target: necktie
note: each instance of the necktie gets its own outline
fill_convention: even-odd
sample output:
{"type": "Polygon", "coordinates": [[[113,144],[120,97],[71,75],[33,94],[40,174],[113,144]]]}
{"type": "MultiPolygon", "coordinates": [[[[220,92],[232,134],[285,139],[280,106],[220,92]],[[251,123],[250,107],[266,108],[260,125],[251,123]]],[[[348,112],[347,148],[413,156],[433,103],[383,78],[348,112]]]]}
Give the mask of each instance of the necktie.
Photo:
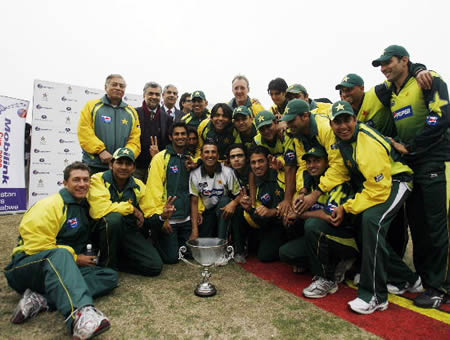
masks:
{"type": "Polygon", "coordinates": [[[168,113],[169,116],[171,116],[172,111],[170,108],[167,113],[168,113]]]}

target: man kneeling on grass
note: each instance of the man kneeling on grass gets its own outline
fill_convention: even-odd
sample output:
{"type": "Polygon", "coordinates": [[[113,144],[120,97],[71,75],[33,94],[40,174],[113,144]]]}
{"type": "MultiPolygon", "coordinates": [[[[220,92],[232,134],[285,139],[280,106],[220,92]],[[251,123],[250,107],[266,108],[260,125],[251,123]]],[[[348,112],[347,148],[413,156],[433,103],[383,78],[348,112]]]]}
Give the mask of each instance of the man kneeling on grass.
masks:
{"type": "Polygon", "coordinates": [[[118,276],[114,270],[95,266],[95,256],[83,255],[90,238],[92,221],[89,217],[89,208],[86,199],[90,184],[89,167],[81,162],[75,162],[64,169],[64,188],[57,193],[38,202],[25,213],[19,228],[19,244],[13,251],[12,261],[5,269],[5,275],[10,286],[23,295],[11,319],[12,323],[21,323],[50,308],[56,309],[64,316],[67,326],[73,335],[73,339],[88,339],[109,329],[110,322],[93,304],[93,298],[107,294],[117,286],[118,276]]]}
{"type": "Polygon", "coordinates": [[[136,168],[134,152],[128,148],[119,148],[114,153],[110,165],[110,170],[92,175],[92,185],[88,195],[88,200],[91,206],[90,213],[93,218],[98,219],[96,230],[100,251],[99,265],[122,271],[145,276],[155,276],[160,274],[163,263],[156,249],[148,238],[150,226],[149,220],[144,218],[145,202],[144,198],[145,184],[132,176],[136,168]]]}

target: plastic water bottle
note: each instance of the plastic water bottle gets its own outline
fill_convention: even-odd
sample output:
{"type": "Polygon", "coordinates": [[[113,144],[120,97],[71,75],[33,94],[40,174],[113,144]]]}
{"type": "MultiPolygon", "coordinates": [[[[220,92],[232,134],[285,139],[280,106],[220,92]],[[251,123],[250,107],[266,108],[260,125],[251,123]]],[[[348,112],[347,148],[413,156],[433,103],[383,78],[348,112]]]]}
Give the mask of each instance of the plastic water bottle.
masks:
{"type": "Polygon", "coordinates": [[[92,246],[92,244],[87,244],[86,248],[86,252],[85,255],[88,256],[94,256],[95,258],[95,263],[97,264],[98,259],[97,258],[97,254],[94,250],[92,246]]]}

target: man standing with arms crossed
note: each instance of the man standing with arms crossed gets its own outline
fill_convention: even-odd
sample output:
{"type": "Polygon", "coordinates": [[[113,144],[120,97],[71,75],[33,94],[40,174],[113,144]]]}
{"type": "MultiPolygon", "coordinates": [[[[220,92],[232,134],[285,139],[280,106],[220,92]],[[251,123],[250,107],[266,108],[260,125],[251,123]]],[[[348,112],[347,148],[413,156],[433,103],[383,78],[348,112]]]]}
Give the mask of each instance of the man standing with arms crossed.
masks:
{"type": "Polygon", "coordinates": [[[447,188],[449,181],[446,172],[450,159],[450,148],[448,131],[449,99],[447,85],[437,73],[432,72],[433,79],[431,90],[422,90],[411,72],[411,64],[408,53],[404,47],[396,45],[391,45],[385,49],[380,57],[371,62],[374,67],[381,66],[381,72],[387,77],[387,86],[392,90],[391,109],[397,131],[397,141],[393,145],[404,155],[405,159],[414,172],[414,189],[407,202],[407,213],[413,241],[413,252],[415,268],[421,277],[427,290],[416,298],[414,302],[417,306],[425,308],[438,308],[442,303],[445,294],[449,294],[449,266],[448,205],[447,188]]]}

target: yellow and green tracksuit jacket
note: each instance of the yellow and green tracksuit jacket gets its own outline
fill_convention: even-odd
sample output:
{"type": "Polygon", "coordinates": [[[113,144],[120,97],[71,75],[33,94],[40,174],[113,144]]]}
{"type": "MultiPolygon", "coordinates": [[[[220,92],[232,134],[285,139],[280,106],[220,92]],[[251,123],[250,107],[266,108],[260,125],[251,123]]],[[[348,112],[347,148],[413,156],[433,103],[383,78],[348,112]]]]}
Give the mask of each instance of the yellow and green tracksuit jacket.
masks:
{"type": "Polygon", "coordinates": [[[20,236],[18,246],[13,249],[13,255],[20,252],[24,252],[28,255],[33,255],[46,250],[60,248],[67,249],[73,256],[76,262],[77,254],[81,253],[88,242],[90,234],[90,228],[92,220],[89,217],[89,206],[85,199],[78,203],[68,190],[64,188],[57,193],[50,196],[38,202],[25,213],[19,227],[20,236]]]}
{"type": "Polygon", "coordinates": [[[390,100],[391,90],[387,89],[385,85],[381,84],[372,88],[365,93],[360,107],[357,113],[357,119],[369,126],[378,130],[383,135],[394,138],[396,135],[396,130],[393,118],[388,104],[390,100]]]}
{"type": "Polygon", "coordinates": [[[310,149],[314,147],[321,146],[325,149],[328,155],[328,159],[329,167],[324,176],[321,177],[318,188],[323,192],[328,192],[336,186],[349,180],[349,174],[345,167],[341,154],[338,149],[336,137],[330,126],[330,121],[328,116],[312,113],[310,117],[310,136],[304,136],[301,135],[292,137],[292,141],[285,151],[285,159],[286,165],[294,166],[298,166],[296,180],[296,190],[299,191],[304,187],[303,175],[306,170],[306,161],[302,160],[302,156],[310,149]]]}
{"type": "Polygon", "coordinates": [[[106,94],[103,98],[91,100],[85,105],[81,113],[78,129],[78,136],[81,147],[83,150],[83,162],[91,166],[108,169],[108,165],[101,161],[98,154],[104,150],[112,154],[119,148],[124,147],[130,148],[134,152],[136,159],[139,155],[141,150],[140,141],[140,129],[138,115],[134,108],[122,101],[120,105],[116,107],[112,106],[106,94]]]}
{"type": "Polygon", "coordinates": [[[197,160],[201,155],[201,149],[206,141],[211,141],[215,143],[218,147],[219,153],[219,160],[224,161],[226,157],[226,152],[229,146],[235,142],[239,135],[238,131],[234,127],[232,122],[226,127],[222,133],[218,133],[215,129],[210,118],[207,118],[200,123],[197,130],[199,138],[198,139],[198,145],[195,156],[197,160]]]}
{"type": "Polygon", "coordinates": [[[401,161],[399,155],[391,145],[390,141],[377,131],[362,123],[357,123],[354,136],[351,140],[347,141],[339,140],[337,144],[351,177],[351,181],[356,193],[354,198],[348,200],[343,206],[346,212],[356,215],[375,205],[383,203],[389,198],[391,191],[393,177],[409,181],[412,179],[413,171],[401,161]]]}
{"type": "Polygon", "coordinates": [[[165,205],[169,196],[176,196],[174,203],[176,210],[172,218],[177,219],[183,219],[190,215],[189,173],[185,166],[185,162],[189,154],[186,150],[184,154],[178,155],[175,151],[170,143],[166,149],[160,152],[153,157],[149,170],[149,175],[147,181],[147,190],[144,199],[144,207],[143,211],[146,218],[150,218],[154,215],[161,215],[165,205]]]}
{"type": "Polygon", "coordinates": [[[258,133],[254,138],[254,143],[257,145],[261,145],[265,147],[269,150],[270,154],[274,156],[278,159],[283,163],[283,167],[285,164],[284,156],[285,148],[285,140],[280,139],[278,135],[277,134],[275,142],[271,143],[270,143],[264,139],[260,133],[258,131],[258,133]]]}
{"type": "Polygon", "coordinates": [[[196,129],[198,129],[199,126],[202,121],[209,118],[210,114],[208,110],[205,109],[205,110],[200,117],[198,117],[192,112],[185,115],[181,118],[181,121],[185,122],[188,127],[192,127],[196,129]]]}
{"type": "Polygon", "coordinates": [[[391,108],[398,135],[396,139],[405,144],[409,152],[404,158],[411,164],[425,163],[431,161],[450,161],[450,148],[448,128],[449,126],[449,96],[446,84],[436,72],[431,71],[433,77],[433,81],[431,90],[422,90],[419,86],[417,81],[411,74],[407,79],[405,83],[401,89],[396,89],[394,85],[386,82],[387,86],[392,89],[391,108]]]}
{"type": "Polygon", "coordinates": [[[91,186],[87,198],[90,205],[90,216],[95,219],[99,219],[113,212],[119,213],[124,216],[130,215],[134,213],[134,207],[135,207],[144,211],[146,208],[143,198],[145,193],[145,186],[143,182],[136,178],[130,177],[125,187],[122,191],[119,190],[113,178],[112,170],[108,170],[104,172],[97,173],[91,177],[91,186]]]}
{"type": "Polygon", "coordinates": [[[317,102],[313,100],[311,100],[310,103],[310,108],[312,113],[314,113],[326,115],[328,116],[331,112],[332,104],[328,103],[321,102],[317,102]]]}
{"type": "MultiPolygon", "coordinates": [[[[250,99],[248,96],[247,101],[244,105],[250,109],[253,114],[253,117],[255,117],[259,112],[264,110],[264,108],[260,102],[256,99],[250,99]]],[[[237,106],[236,100],[234,97],[233,99],[229,101],[228,105],[230,105],[233,110],[239,106],[238,104],[237,106]]]]}

